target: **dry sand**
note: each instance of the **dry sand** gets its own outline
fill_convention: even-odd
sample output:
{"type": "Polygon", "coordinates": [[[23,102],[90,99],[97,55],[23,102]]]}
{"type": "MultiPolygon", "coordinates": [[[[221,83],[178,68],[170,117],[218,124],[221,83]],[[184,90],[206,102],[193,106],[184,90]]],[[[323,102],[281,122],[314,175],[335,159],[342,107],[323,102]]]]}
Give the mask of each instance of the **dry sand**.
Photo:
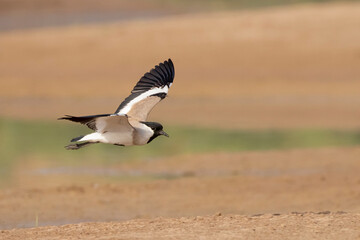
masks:
{"type": "Polygon", "coordinates": [[[156,239],[160,236],[177,238],[183,232],[182,240],[191,235],[197,236],[231,238],[237,236],[252,237],[262,239],[269,234],[274,234],[274,239],[280,237],[302,239],[313,236],[318,239],[335,239],[342,234],[342,239],[349,239],[359,235],[360,189],[360,161],[360,148],[341,148],[337,149],[299,150],[239,153],[224,153],[174,157],[135,163],[120,163],[111,167],[112,173],[137,173],[146,177],[135,181],[117,180],[115,176],[95,176],[64,172],[50,175],[36,174],[36,169],[20,167],[17,173],[17,186],[0,190],[0,217],[0,225],[6,229],[17,227],[35,227],[37,215],[39,226],[49,226],[39,229],[6,231],[1,235],[21,239],[22,234],[29,234],[29,239],[44,239],[59,236],[90,238],[100,236],[114,238],[156,239]],[[49,225],[88,222],[103,222],[102,223],[71,225],[60,227],[50,227],[49,225]],[[330,210],[333,214],[289,214],[293,212],[325,212],[330,210]],[[226,217],[194,217],[213,215],[220,212],[226,217]],[[167,176],[150,180],[146,176],[167,176]],[[129,222],[117,222],[129,219],[139,219],[129,222]],[[253,214],[266,214],[262,216],[253,218],[253,214]],[[227,214],[241,214],[241,216],[233,216],[227,214]],[[339,211],[347,214],[334,214],[339,211]],[[278,212],[281,216],[272,216],[278,212]],[[260,234],[254,234],[253,229],[260,234]],[[112,223],[104,222],[117,221],[112,223]]]}
{"type": "Polygon", "coordinates": [[[85,223],[55,227],[43,227],[39,228],[4,231],[0,232],[0,237],[10,240],[15,239],[45,239],[49,240],[56,239],[123,239],[184,239],[188,240],[195,239],[283,239],[331,239],[335,240],[342,239],[360,239],[360,233],[359,224],[360,218],[360,214],[338,213],[321,212],[319,213],[295,213],[283,215],[284,214],[270,214],[255,216],[227,215],[223,216],[219,215],[200,217],[184,218],[162,218],[135,220],[123,222],[95,223],[85,223]]]}
{"type": "Polygon", "coordinates": [[[343,3],[286,7],[261,10],[177,16],[145,21],[141,20],[103,25],[80,26],[23,31],[5,32],[0,35],[0,115],[34,118],[47,117],[53,119],[63,114],[88,114],[113,112],[143,73],[169,56],[174,60],[176,68],[176,78],[168,100],[158,106],[151,117],[174,123],[243,128],[312,127],[353,128],[360,126],[360,97],[359,93],[360,83],[360,51],[359,47],[360,3],[343,3]]]}

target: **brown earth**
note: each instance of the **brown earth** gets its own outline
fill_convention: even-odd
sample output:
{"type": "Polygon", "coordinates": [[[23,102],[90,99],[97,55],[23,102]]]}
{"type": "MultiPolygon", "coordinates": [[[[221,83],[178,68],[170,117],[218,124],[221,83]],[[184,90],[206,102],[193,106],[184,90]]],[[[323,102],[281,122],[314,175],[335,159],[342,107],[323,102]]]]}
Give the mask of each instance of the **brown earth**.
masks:
{"type": "Polygon", "coordinates": [[[64,114],[88,114],[113,112],[141,75],[155,64],[169,57],[174,60],[176,68],[176,78],[168,100],[159,105],[153,113],[152,118],[174,123],[204,125],[238,128],[326,127],[331,128],[354,128],[360,126],[360,97],[358,90],[360,86],[360,50],[359,46],[360,4],[356,3],[309,5],[260,10],[176,16],[150,20],[139,20],[119,23],[87,26],[76,26],[36,30],[5,32],[0,35],[0,114],[4,116],[36,118],[47,117],[53,119],[64,114]]]}
{"type": "Polygon", "coordinates": [[[201,217],[181,218],[165,218],[143,219],[120,222],[98,223],[85,223],[70,225],[46,227],[5,231],[0,232],[0,237],[10,240],[17,239],[70,239],[146,239],[332,239],[336,240],[341,239],[360,239],[360,233],[359,224],[360,218],[360,214],[338,213],[321,212],[321,213],[270,214],[255,216],[229,215],[223,216],[219,215],[201,217]]]}
{"type": "MultiPolygon", "coordinates": [[[[222,223],[229,226],[222,237],[226,238],[230,226],[234,226],[234,235],[242,230],[235,225],[247,222],[243,234],[250,234],[253,228],[262,228],[264,235],[273,231],[272,227],[286,229],[287,223],[291,225],[290,229],[283,232],[284,236],[292,237],[291,233],[299,233],[309,225],[313,225],[307,234],[320,233],[319,237],[324,237],[328,234],[336,236],[341,233],[346,237],[359,232],[352,222],[359,220],[360,204],[360,148],[341,148],[337,149],[299,150],[238,153],[225,153],[182,156],[131,163],[119,163],[107,168],[96,166],[78,169],[74,167],[67,171],[55,166],[47,167],[21,166],[15,176],[16,180],[13,187],[0,190],[0,225],[2,229],[17,227],[34,227],[37,223],[42,226],[84,222],[103,222],[136,219],[141,220],[131,222],[87,224],[60,227],[51,227],[39,229],[39,236],[44,236],[48,230],[50,234],[66,234],[65,228],[71,233],[88,234],[94,236],[90,226],[99,226],[99,234],[103,234],[107,228],[129,234],[137,228],[144,230],[135,233],[134,237],[144,238],[154,236],[168,230],[170,235],[173,227],[176,235],[179,231],[181,219],[165,219],[170,218],[190,217],[183,220],[190,225],[194,221],[191,217],[211,215],[220,212],[224,214],[240,214],[244,216],[234,216],[234,222],[228,217],[216,219],[208,218],[197,231],[195,226],[192,233],[204,234],[205,229],[209,228],[209,233],[220,234],[222,223]],[[344,211],[350,213],[345,215],[338,214],[326,216],[309,214],[301,215],[287,215],[292,212],[324,211],[344,211]],[[255,218],[252,229],[248,218],[255,214],[271,214],[260,218],[255,218]],[[281,217],[271,218],[273,213],[280,213],[281,217]],[[328,223],[332,227],[330,232],[325,231],[328,223]],[[143,231],[155,234],[147,236],[143,231]],[[132,226],[127,230],[123,226],[132,226]],[[97,174],[100,170],[103,174],[97,174]],[[269,225],[263,225],[266,221],[269,225]],[[152,221],[150,225],[144,226],[152,221]]],[[[27,230],[16,230],[5,234],[20,236],[27,230]]],[[[29,230],[29,234],[35,234],[38,230],[29,230]]]]}

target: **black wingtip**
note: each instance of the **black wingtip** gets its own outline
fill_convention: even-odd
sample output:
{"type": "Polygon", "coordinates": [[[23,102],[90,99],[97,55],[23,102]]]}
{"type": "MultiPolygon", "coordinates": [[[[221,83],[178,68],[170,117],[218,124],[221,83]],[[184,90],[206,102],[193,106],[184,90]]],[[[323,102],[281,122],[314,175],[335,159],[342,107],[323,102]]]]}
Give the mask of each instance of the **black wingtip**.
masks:
{"type": "MultiPolygon", "coordinates": [[[[134,94],[135,93],[142,93],[151,89],[155,87],[162,87],[167,85],[169,87],[173,82],[175,74],[175,69],[172,61],[170,57],[168,59],[157,65],[148,72],[144,74],[142,78],[140,79],[131,92],[134,94]]],[[[122,107],[125,106],[122,102],[123,106],[121,104],[119,107],[117,111],[122,107]]],[[[129,100],[129,101],[133,98],[129,99],[128,98],[124,101],[129,100]]]]}
{"type": "Polygon", "coordinates": [[[167,63],[166,62],[170,65],[170,69],[172,78],[173,80],[175,76],[175,68],[172,60],[171,59],[170,57],[168,60],[163,63],[167,63]]]}
{"type": "Polygon", "coordinates": [[[170,57],[168,60],[164,61],[164,65],[165,63],[169,63],[172,68],[174,68],[174,65],[172,60],[171,59],[170,57]]]}

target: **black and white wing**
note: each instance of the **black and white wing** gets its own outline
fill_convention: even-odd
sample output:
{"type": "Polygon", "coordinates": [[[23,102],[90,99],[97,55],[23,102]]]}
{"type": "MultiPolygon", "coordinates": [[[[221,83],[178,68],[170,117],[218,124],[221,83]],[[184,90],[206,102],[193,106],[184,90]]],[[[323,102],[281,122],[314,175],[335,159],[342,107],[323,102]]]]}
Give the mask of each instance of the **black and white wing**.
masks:
{"type": "Polygon", "coordinates": [[[148,115],[155,105],[167,96],[168,91],[171,86],[172,85],[175,73],[173,62],[169,59],[163,62],[156,66],[144,75],[138,82],[134,88],[131,92],[131,95],[126,98],[120,105],[114,114],[123,115],[127,115],[140,121],[145,121],[148,115]]]}

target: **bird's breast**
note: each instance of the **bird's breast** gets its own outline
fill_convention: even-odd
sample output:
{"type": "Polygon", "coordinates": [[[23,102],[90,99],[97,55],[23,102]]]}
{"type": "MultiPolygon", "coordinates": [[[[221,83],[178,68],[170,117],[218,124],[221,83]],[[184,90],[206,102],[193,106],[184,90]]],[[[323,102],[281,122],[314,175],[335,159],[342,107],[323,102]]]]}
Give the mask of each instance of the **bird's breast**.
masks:
{"type": "Polygon", "coordinates": [[[148,140],[150,139],[153,134],[153,132],[150,128],[145,125],[144,126],[137,128],[135,128],[135,130],[133,134],[133,141],[134,145],[143,145],[147,144],[148,140]]]}

